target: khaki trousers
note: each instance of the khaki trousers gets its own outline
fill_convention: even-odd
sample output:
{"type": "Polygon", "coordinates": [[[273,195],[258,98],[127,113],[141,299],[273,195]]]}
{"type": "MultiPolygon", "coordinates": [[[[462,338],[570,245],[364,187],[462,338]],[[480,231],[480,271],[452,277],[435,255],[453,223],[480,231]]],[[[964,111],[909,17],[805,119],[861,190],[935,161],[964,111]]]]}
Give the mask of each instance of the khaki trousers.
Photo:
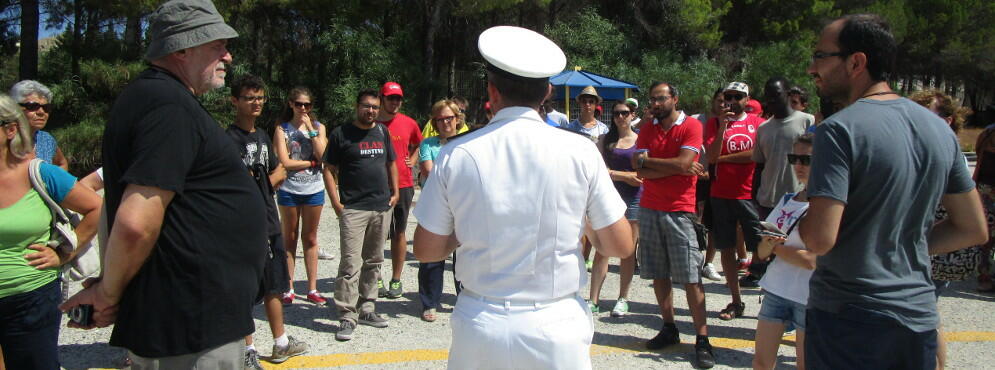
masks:
{"type": "Polygon", "coordinates": [[[380,278],[380,266],[384,260],[383,250],[389,225],[390,209],[383,211],[365,211],[346,208],[339,219],[341,258],[335,286],[334,298],[339,320],[349,320],[356,324],[360,313],[374,312],[378,292],[377,283],[380,278]]]}
{"type": "Polygon", "coordinates": [[[129,351],[129,356],[132,362],[131,369],[138,370],[161,370],[184,369],[202,369],[241,370],[244,366],[245,347],[244,338],[240,337],[235,341],[213,348],[196,353],[169,357],[155,358],[147,358],[139,356],[129,351]]]}

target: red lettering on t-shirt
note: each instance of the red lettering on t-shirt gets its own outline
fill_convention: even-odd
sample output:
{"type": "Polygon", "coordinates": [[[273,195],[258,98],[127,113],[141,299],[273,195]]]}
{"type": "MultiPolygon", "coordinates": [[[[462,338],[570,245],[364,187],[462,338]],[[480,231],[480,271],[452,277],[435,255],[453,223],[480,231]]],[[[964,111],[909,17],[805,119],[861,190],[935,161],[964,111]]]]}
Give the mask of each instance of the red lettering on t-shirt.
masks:
{"type": "MultiPolygon", "coordinates": [[[[747,163],[732,163],[724,162],[716,164],[716,175],[711,184],[710,196],[725,199],[751,199],[753,176],[756,164],[752,161],[747,163]]],[[[722,150],[720,155],[727,155],[752,150],[755,142],[757,129],[765,120],[754,115],[746,115],[745,120],[729,122],[722,136],[722,150]]],[[[708,121],[705,135],[707,145],[717,138],[718,120],[714,117],[708,121]]]]}

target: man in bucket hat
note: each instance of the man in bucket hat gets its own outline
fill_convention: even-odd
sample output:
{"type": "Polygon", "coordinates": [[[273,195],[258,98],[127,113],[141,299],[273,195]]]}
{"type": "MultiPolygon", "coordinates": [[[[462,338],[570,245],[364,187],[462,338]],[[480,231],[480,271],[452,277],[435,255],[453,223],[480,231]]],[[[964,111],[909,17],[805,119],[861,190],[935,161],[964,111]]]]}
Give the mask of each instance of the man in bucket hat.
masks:
{"type": "Polygon", "coordinates": [[[596,249],[608,257],[626,257],[633,252],[632,234],[624,215],[626,208],[609,178],[607,169],[596,147],[585,138],[544,124],[537,111],[541,103],[552,91],[547,78],[563,70],[566,61],[563,52],[551,41],[536,32],[516,27],[500,26],[483,31],[477,45],[488,66],[488,98],[496,114],[487,126],[450,140],[440,152],[414,211],[419,223],[414,239],[414,255],[423,262],[442,261],[455,250],[461,265],[485,267],[456,270],[457,278],[464,286],[452,315],[453,336],[448,368],[457,369],[486,367],[503,368],[591,369],[590,348],[593,332],[591,313],[578,293],[586,284],[587,275],[577,241],[587,217],[601,242],[596,249]]]}
{"type": "Polygon", "coordinates": [[[267,247],[266,217],[264,200],[241,160],[237,147],[195,97],[224,85],[225,66],[233,61],[225,42],[238,34],[226,24],[211,2],[204,0],[177,0],[164,3],[150,17],[150,44],[146,57],[152,65],[124,89],[113,106],[103,139],[103,149],[107,221],[110,226],[102,278],[61,305],[64,311],[80,305],[93,305],[93,321],[87,328],[115,325],[109,344],[126,348],[136,369],[209,368],[241,368],[245,349],[243,338],[254,331],[252,304],[257,301],[267,247]]]}

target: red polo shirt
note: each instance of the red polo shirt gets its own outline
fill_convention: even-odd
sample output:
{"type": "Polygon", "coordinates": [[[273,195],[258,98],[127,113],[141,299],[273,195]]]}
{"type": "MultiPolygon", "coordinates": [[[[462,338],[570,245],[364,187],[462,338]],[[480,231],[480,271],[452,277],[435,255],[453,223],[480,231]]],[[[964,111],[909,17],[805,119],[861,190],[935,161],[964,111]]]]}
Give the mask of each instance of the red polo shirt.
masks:
{"type": "MultiPolygon", "coordinates": [[[[700,154],[700,149],[702,145],[702,126],[699,121],[681,112],[679,118],[669,130],[663,131],[655,120],[643,125],[639,133],[635,146],[640,149],[648,149],[649,158],[676,158],[682,149],[690,149],[700,154]]],[[[691,175],[673,175],[655,179],[645,179],[643,183],[643,192],[640,203],[641,207],[668,212],[696,212],[695,201],[697,176],[691,175]]]]}

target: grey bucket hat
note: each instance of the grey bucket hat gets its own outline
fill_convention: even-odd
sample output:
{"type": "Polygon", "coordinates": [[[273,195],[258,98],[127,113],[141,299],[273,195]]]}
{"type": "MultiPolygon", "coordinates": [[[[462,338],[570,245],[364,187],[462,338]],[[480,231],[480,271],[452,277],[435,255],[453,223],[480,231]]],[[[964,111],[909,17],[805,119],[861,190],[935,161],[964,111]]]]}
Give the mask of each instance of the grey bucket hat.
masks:
{"type": "Polygon", "coordinates": [[[149,18],[150,42],[145,58],[150,61],[160,58],[176,51],[204,44],[216,40],[234,38],[238,36],[237,32],[224,21],[211,0],[173,0],[163,4],[154,11],[149,18]]]}

